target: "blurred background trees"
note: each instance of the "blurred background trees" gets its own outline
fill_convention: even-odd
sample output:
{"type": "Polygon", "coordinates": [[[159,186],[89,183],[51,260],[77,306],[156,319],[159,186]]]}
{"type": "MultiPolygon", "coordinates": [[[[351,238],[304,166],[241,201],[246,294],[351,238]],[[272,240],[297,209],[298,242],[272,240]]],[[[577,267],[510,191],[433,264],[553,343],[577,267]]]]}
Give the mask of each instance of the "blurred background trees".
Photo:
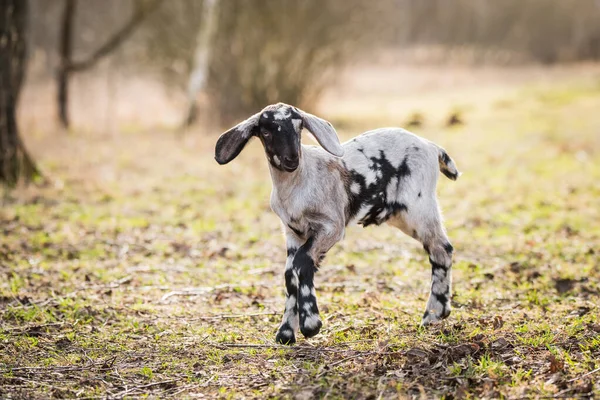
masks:
{"type": "MultiPolygon", "coordinates": [[[[313,107],[323,89],[333,81],[340,67],[382,48],[408,50],[419,49],[419,56],[444,58],[463,52],[470,55],[472,62],[527,62],[556,63],[600,58],[600,0],[580,0],[573,2],[545,0],[380,0],[371,2],[326,0],[244,0],[210,1],[215,5],[214,16],[203,16],[205,5],[203,0],[172,0],[162,3],[158,0],[88,0],[77,3],[77,12],[68,15],[69,5],[78,0],[30,0],[32,4],[32,25],[31,45],[51,75],[91,67],[99,57],[95,56],[113,42],[115,33],[119,38],[133,34],[118,53],[119,66],[137,74],[150,74],[161,81],[172,91],[183,93],[193,90],[193,78],[199,52],[206,58],[207,45],[211,53],[206,79],[205,103],[216,122],[229,122],[268,103],[284,101],[308,108],[313,107]],[[72,18],[72,43],[65,43],[65,20],[72,18]],[[202,35],[202,25],[213,23],[212,31],[202,35]],[[95,61],[73,64],[64,57],[95,61]],[[124,28],[127,35],[119,35],[124,28]]],[[[181,116],[185,118],[189,111],[184,109],[181,116]]]]}
{"type": "Polygon", "coordinates": [[[73,25],[79,0],[64,0],[64,9],[60,23],[59,54],[60,59],[57,69],[57,91],[58,113],[60,123],[65,128],[69,127],[68,98],[69,79],[72,74],[89,70],[103,58],[109,55],[123,44],[143,21],[160,5],[162,0],[155,0],[148,2],[138,0],[133,3],[133,11],[129,19],[95,50],[84,59],[75,61],[72,57],[73,39],[76,35],[73,25]]]}
{"type": "Polygon", "coordinates": [[[600,0],[561,1],[557,0],[505,0],[501,1],[485,0],[394,0],[395,9],[405,11],[394,13],[393,31],[391,35],[394,45],[404,47],[411,47],[427,45],[440,45],[447,49],[470,48],[475,59],[484,60],[486,55],[493,57],[499,53],[505,54],[504,58],[495,58],[495,62],[532,61],[546,64],[582,60],[600,60],[600,0]],[[506,52],[511,55],[513,59],[507,59],[506,52]]]}
{"type": "Polygon", "coordinates": [[[213,1],[214,9],[203,7],[203,2],[195,0],[175,0],[152,16],[152,22],[146,25],[144,41],[150,68],[158,68],[166,83],[182,90],[194,90],[194,61],[199,52],[201,58],[211,55],[206,76],[211,115],[216,116],[217,122],[230,122],[269,103],[280,101],[306,106],[312,105],[337,67],[343,66],[352,52],[358,50],[376,29],[364,29],[373,6],[359,0],[310,0],[306,1],[286,0],[269,1],[257,0],[239,0],[213,1]],[[212,15],[203,15],[208,9],[212,15]]]}
{"type": "MultiPolygon", "coordinates": [[[[87,71],[86,79],[102,83],[112,94],[136,79],[161,86],[179,108],[178,123],[191,124],[197,115],[213,123],[226,124],[278,100],[311,110],[315,108],[322,92],[333,83],[344,66],[387,52],[399,53],[404,62],[534,63],[550,64],[600,59],[600,0],[379,0],[368,2],[361,0],[168,0],[2,0],[3,25],[2,70],[3,132],[16,132],[8,112],[17,100],[25,66],[29,65],[27,85],[42,85],[53,81],[54,121],[66,126],[71,120],[67,108],[99,95],[97,86],[69,95],[69,82],[74,72],[87,71]],[[15,42],[8,31],[19,31],[15,42]],[[25,57],[25,47],[29,47],[29,64],[25,57]],[[17,15],[7,11],[10,7],[18,9],[17,15]]],[[[19,137],[3,134],[2,164],[10,165],[20,153],[24,170],[34,169],[21,144],[19,152],[4,150],[19,137]]],[[[107,105],[106,119],[122,110],[107,105]]]]}
{"type": "Polygon", "coordinates": [[[211,60],[208,84],[209,96],[221,120],[234,120],[240,115],[246,115],[256,110],[258,105],[265,105],[279,101],[311,108],[326,85],[335,78],[334,74],[347,62],[352,55],[358,56],[377,30],[376,21],[371,14],[375,7],[372,3],[359,0],[310,0],[306,1],[282,0],[265,2],[261,0],[222,1],[218,17],[218,27],[213,46],[214,56],[211,60]]]}

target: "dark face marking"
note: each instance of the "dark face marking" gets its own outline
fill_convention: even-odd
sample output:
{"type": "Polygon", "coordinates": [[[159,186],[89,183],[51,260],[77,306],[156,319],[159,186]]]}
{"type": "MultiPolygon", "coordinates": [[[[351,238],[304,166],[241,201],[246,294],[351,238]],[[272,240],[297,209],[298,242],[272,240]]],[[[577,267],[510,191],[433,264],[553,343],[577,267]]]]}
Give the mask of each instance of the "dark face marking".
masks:
{"type": "MultiPolygon", "coordinates": [[[[371,163],[369,168],[377,174],[376,180],[367,186],[365,176],[350,169],[350,176],[346,183],[346,189],[350,200],[347,211],[348,220],[355,216],[361,208],[366,205],[370,208],[366,215],[357,223],[367,226],[373,224],[379,225],[384,222],[392,216],[402,211],[407,211],[407,206],[392,199],[388,201],[387,196],[388,187],[393,178],[397,178],[397,190],[400,188],[403,178],[410,176],[411,172],[407,162],[408,154],[403,160],[401,164],[396,169],[387,159],[383,150],[380,150],[379,157],[369,157],[371,163]],[[352,192],[351,187],[359,187],[358,193],[352,192]]],[[[364,149],[357,150],[364,153],[364,149]]]]}
{"type": "Polygon", "coordinates": [[[291,108],[272,111],[265,111],[261,114],[256,132],[263,145],[268,158],[271,165],[275,168],[282,171],[293,172],[298,168],[301,154],[301,139],[300,132],[302,128],[300,115],[291,108]]]}

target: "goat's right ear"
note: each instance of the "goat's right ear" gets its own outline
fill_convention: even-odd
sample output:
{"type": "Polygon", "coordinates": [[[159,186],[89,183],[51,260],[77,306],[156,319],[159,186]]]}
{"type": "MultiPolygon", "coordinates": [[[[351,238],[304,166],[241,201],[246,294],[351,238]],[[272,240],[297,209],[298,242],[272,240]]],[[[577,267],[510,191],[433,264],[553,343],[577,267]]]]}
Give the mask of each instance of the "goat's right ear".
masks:
{"type": "Polygon", "coordinates": [[[228,163],[236,157],[237,157],[254,133],[254,130],[258,125],[260,114],[259,112],[249,118],[223,133],[219,138],[216,144],[215,151],[215,160],[222,165],[228,163]]]}
{"type": "Polygon", "coordinates": [[[331,123],[314,115],[301,110],[295,107],[294,109],[302,119],[304,126],[314,137],[318,142],[326,151],[335,156],[340,157],[344,156],[344,149],[340,142],[336,131],[331,123]]]}

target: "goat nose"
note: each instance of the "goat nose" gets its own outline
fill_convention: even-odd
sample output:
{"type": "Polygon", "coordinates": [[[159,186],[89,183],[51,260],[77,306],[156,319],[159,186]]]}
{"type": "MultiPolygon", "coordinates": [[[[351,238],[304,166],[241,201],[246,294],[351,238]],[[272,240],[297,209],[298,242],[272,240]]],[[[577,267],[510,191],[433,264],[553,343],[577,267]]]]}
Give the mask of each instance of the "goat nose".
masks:
{"type": "Polygon", "coordinates": [[[284,155],[283,159],[286,164],[293,164],[298,162],[298,157],[296,156],[291,157],[285,156],[284,155]]]}

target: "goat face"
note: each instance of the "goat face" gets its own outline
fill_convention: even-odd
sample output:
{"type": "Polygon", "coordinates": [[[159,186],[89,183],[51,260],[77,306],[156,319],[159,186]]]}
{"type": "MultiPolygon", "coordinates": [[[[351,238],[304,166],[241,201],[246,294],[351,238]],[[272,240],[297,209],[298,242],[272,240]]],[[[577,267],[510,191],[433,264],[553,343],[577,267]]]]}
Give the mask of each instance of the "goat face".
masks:
{"type": "Polygon", "coordinates": [[[257,134],[263,145],[268,159],[271,165],[277,169],[289,172],[295,171],[299,165],[301,153],[301,140],[302,120],[300,115],[291,107],[284,104],[278,104],[272,109],[267,109],[262,112],[259,119],[257,134]]]}
{"type": "Polygon", "coordinates": [[[326,151],[338,157],[343,156],[344,150],[340,143],[335,130],[329,122],[287,104],[279,103],[266,107],[261,111],[222,134],[217,142],[215,152],[215,158],[219,164],[226,164],[235,158],[242,150],[251,137],[258,136],[263,144],[267,157],[274,168],[282,171],[293,172],[299,167],[301,153],[301,132],[304,127],[310,132],[326,151]]]}

